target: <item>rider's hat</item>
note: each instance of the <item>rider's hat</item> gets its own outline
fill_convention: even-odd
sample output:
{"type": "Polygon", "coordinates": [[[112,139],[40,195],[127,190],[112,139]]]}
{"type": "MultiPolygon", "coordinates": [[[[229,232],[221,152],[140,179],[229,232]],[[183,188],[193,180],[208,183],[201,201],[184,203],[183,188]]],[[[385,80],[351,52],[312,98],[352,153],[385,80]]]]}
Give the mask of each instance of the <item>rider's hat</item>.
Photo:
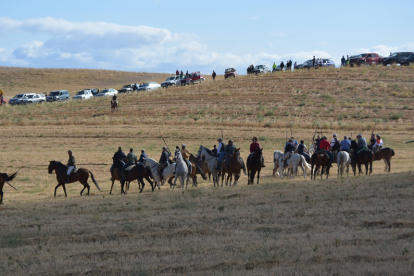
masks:
{"type": "Polygon", "coordinates": [[[323,136],[322,139],[327,139],[327,137],[325,136],[323,136]]]}
{"type": "Polygon", "coordinates": [[[186,147],[186,145],[184,144],[182,144],[182,147],[186,147]]]}
{"type": "Polygon", "coordinates": [[[358,134],[357,137],[362,137],[362,135],[360,134],[358,134]]]}
{"type": "Polygon", "coordinates": [[[233,143],[233,141],[231,140],[229,140],[228,143],[233,143]]]}
{"type": "Polygon", "coordinates": [[[380,137],[380,135],[378,134],[376,134],[376,137],[380,137]]]}
{"type": "Polygon", "coordinates": [[[336,137],[338,135],[335,133],[334,132],[333,137],[336,137]]]}
{"type": "Polygon", "coordinates": [[[168,148],[165,146],[162,147],[163,150],[168,148]]]}
{"type": "Polygon", "coordinates": [[[218,138],[218,140],[220,143],[223,139],[222,138],[218,138]]]}
{"type": "Polygon", "coordinates": [[[292,135],[291,139],[295,139],[292,135]]]}
{"type": "Polygon", "coordinates": [[[344,139],[348,139],[348,137],[346,136],[344,136],[344,139]]]}
{"type": "Polygon", "coordinates": [[[145,149],[142,149],[141,152],[145,152],[145,149]]]}
{"type": "Polygon", "coordinates": [[[68,150],[68,153],[72,153],[72,150],[68,150]]]}
{"type": "Polygon", "coordinates": [[[288,142],[293,142],[293,139],[289,139],[288,142]]]}

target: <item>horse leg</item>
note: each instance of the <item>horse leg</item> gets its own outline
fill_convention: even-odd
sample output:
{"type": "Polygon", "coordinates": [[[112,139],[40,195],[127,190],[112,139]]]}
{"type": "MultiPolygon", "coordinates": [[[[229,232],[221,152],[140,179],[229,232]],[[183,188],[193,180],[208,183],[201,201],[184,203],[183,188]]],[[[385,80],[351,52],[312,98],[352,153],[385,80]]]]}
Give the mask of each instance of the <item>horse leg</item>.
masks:
{"type": "Polygon", "coordinates": [[[55,188],[54,195],[56,198],[56,191],[59,186],[61,186],[61,185],[59,182],[55,188]]]}
{"type": "Polygon", "coordinates": [[[261,170],[257,171],[257,185],[259,185],[260,174],[261,170]]]}
{"type": "Polygon", "coordinates": [[[372,171],[372,160],[369,164],[369,175],[371,175],[372,171]]]}
{"type": "Polygon", "coordinates": [[[3,204],[3,192],[4,191],[0,190],[0,204],[3,204]]]}
{"type": "Polygon", "coordinates": [[[250,181],[251,181],[250,177],[251,171],[250,173],[250,169],[248,166],[247,170],[248,174],[248,185],[250,185],[250,181]]]}
{"type": "Polygon", "coordinates": [[[114,185],[115,180],[113,177],[114,180],[112,180],[112,186],[111,184],[110,195],[112,192],[113,187],[114,185]]]}
{"type": "Polygon", "coordinates": [[[83,192],[86,188],[86,185],[83,186],[85,187],[81,190],[80,195],[81,197],[83,192]]]}
{"type": "Polygon", "coordinates": [[[65,185],[63,182],[62,186],[64,190],[65,196],[66,198],[67,196],[67,194],[65,185]]]}

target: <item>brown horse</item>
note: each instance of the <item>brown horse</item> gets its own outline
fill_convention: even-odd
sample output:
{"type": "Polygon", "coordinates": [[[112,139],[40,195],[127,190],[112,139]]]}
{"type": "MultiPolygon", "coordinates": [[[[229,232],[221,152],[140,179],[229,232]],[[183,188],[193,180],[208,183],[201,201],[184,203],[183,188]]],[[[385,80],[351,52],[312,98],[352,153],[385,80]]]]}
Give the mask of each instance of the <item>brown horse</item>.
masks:
{"type": "Polygon", "coordinates": [[[358,153],[358,146],[354,139],[351,142],[351,148],[354,152],[354,153],[351,164],[354,171],[354,177],[356,174],[356,165],[358,165],[359,173],[360,175],[361,173],[361,165],[364,164],[366,169],[366,175],[368,175],[368,163],[369,165],[369,174],[373,173],[372,172],[372,164],[374,156],[373,152],[370,150],[365,150],[358,153]]]}
{"type": "Polygon", "coordinates": [[[226,186],[228,186],[229,178],[230,180],[230,185],[231,187],[231,182],[234,174],[235,178],[234,182],[234,186],[236,186],[241,173],[240,173],[242,168],[246,176],[246,169],[240,157],[240,148],[236,148],[232,155],[231,153],[229,159],[229,167],[228,169],[225,161],[224,163],[223,161],[221,170],[222,178],[222,185],[221,185],[223,188],[224,176],[227,172],[226,186]]]}
{"type": "Polygon", "coordinates": [[[390,172],[391,168],[391,159],[395,154],[394,150],[392,148],[386,147],[384,148],[382,148],[376,152],[374,152],[374,160],[372,161],[378,161],[383,159],[385,164],[385,172],[390,172]]]}
{"type": "Polygon", "coordinates": [[[142,193],[143,187],[144,189],[145,184],[143,180],[145,178],[150,184],[153,192],[154,190],[153,182],[150,180],[150,176],[152,179],[152,174],[150,169],[141,164],[136,164],[135,168],[129,171],[125,171],[125,175],[126,179],[125,181],[121,181],[119,176],[118,169],[119,168],[114,168],[113,171],[113,178],[110,193],[111,195],[115,180],[117,180],[121,182],[121,194],[126,194],[126,191],[129,190],[129,186],[131,181],[138,180],[138,184],[140,189],[140,193],[142,193]],[[127,182],[125,190],[124,189],[125,182],[127,182]]]}
{"type": "MultiPolygon", "coordinates": [[[[0,196],[1,196],[0,200],[0,204],[3,204],[3,188],[5,183],[9,184],[10,186],[12,185],[6,182],[11,181],[16,177],[17,172],[16,172],[10,176],[6,173],[0,173],[0,196]]],[[[13,185],[12,187],[14,188],[13,185]]]]}
{"type": "Polygon", "coordinates": [[[210,179],[211,173],[211,172],[208,167],[207,163],[203,163],[198,160],[193,154],[190,154],[189,160],[192,164],[192,170],[191,177],[195,186],[197,186],[197,174],[200,174],[204,180],[207,180],[206,176],[204,175],[208,173],[210,179]]]}
{"type": "Polygon", "coordinates": [[[111,111],[114,112],[115,112],[115,108],[117,112],[118,110],[118,101],[115,101],[111,100],[111,111]]]}
{"type": "Polygon", "coordinates": [[[257,184],[259,184],[260,174],[262,166],[262,149],[258,147],[257,147],[255,151],[249,156],[246,163],[247,165],[248,181],[248,185],[253,184],[254,184],[254,178],[257,171],[257,184]]]}
{"type": "Polygon", "coordinates": [[[320,168],[321,168],[321,179],[323,179],[323,174],[326,173],[326,179],[328,179],[329,175],[329,168],[330,170],[329,159],[325,154],[319,152],[314,154],[311,157],[311,181],[312,179],[316,180],[316,175],[320,168]],[[315,164],[316,166],[315,171],[314,168],[315,164]]]}
{"type": "MultiPolygon", "coordinates": [[[[50,161],[48,168],[49,175],[55,171],[58,183],[55,188],[54,195],[56,198],[56,191],[58,187],[62,186],[66,197],[67,197],[65,184],[67,173],[67,167],[59,161],[50,161]]],[[[93,174],[87,169],[83,168],[79,168],[75,174],[71,174],[69,178],[69,184],[78,181],[85,186],[80,193],[81,197],[83,192],[87,187],[88,192],[88,196],[90,191],[90,187],[88,183],[89,175],[90,174],[93,181],[99,191],[101,191],[95,179],[93,174]]]]}

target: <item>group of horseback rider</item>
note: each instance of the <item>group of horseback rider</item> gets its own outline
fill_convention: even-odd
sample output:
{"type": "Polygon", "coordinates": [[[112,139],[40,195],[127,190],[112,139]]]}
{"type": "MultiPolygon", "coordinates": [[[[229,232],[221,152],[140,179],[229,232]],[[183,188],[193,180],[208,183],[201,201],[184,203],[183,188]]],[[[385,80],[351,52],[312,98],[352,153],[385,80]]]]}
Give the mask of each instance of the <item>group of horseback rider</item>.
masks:
{"type": "MultiPolygon", "coordinates": [[[[352,137],[343,136],[345,137],[342,141],[338,141],[337,134],[333,134],[333,138],[331,142],[328,141],[326,136],[322,136],[322,139],[319,134],[315,140],[315,134],[312,139],[314,142],[314,146],[316,149],[316,153],[324,153],[329,160],[329,164],[332,168],[333,157],[332,150],[340,151],[344,151],[348,152],[352,156],[356,156],[352,153],[351,146],[352,137]]],[[[283,166],[287,166],[286,160],[290,158],[293,153],[297,150],[299,154],[304,156],[306,161],[310,163],[309,151],[307,150],[303,140],[301,140],[299,145],[293,136],[288,141],[285,147],[283,156],[284,164],[283,166]]],[[[357,134],[357,142],[358,148],[356,154],[358,154],[362,151],[371,149],[374,153],[379,151],[384,145],[382,140],[379,134],[371,134],[370,144],[369,148],[366,140],[361,134],[357,134]]]]}

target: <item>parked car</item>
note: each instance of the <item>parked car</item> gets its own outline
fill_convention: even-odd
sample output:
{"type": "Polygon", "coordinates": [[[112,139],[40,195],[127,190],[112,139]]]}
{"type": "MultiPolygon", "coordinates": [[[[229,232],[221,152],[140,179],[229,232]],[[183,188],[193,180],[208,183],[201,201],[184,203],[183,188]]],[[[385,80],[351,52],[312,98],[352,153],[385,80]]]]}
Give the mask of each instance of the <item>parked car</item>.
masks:
{"type": "Polygon", "coordinates": [[[86,89],[84,90],[78,91],[76,95],[71,98],[75,100],[77,99],[81,99],[79,100],[85,99],[89,99],[93,97],[93,95],[91,91],[86,89]]]}
{"type": "Polygon", "coordinates": [[[303,63],[299,65],[299,69],[309,69],[313,67],[313,60],[308,60],[303,63]]]}
{"type": "Polygon", "coordinates": [[[385,66],[389,64],[400,63],[400,59],[407,57],[411,54],[413,54],[413,52],[395,52],[397,53],[393,53],[388,57],[386,57],[382,58],[381,63],[385,66]]]}
{"type": "Polygon", "coordinates": [[[23,97],[23,104],[30,104],[37,103],[44,104],[42,103],[46,102],[46,98],[44,94],[36,94],[32,93],[34,94],[29,94],[23,97]]]}
{"type": "Polygon", "coordinates": [[[232,77],[234,78],[238,75],[236,69],[234,68],[229,68],[225,69],[225,76],[224,74],[225,79],[232,77]]]}
{"type": "Polygon", "coordinates": [[[156,90],[161,88],[161,85],[155,82],[148,82],[150,83],[145,83],[141,86],[139,87],[139,91],[147,91],[156,90]]]}
{"type": "Polygon", "coordinates": [[[407,65],[414,64],[414,53],[412,53],[406,57],[401,58],[400,60],[400,64],[403,65],[407,65]]]}
{"type": "Polygon", "coordinates": [[[376,53],[364,53],[359,55],[353,56],[350,57],[350,64],[352,68],[355,65],[359,66],[364,64],[368,65],[375,64],[380,64],[381,60],[381,57],[376,53]]]}
{"type": "MultiPolygon", "coordinates": [[[[329,59],[322,59],[322,64],[320,64],[322,65],[318,64],[318,67],[324,67],[331,68],[335,68],[335,62],[334,64],[333,60],[329,59]]],[[[315,66],[316,68],[316,63],[315,66]]]]}
{"type": "Polygon", "coordinates": [[[257,67],[256,65],[251,73],[253,74],[264,73],[271,73],[271,68],[266,65],[257,65],[257,67]]]}
{"type": "Polygon", "coordinates": [[[108,89],[105,89],[103,90],[94,97],[111,97],[118,94],[118,91],[112,88],[108,89]]]}
{"type": "Polygon", "coordinates": [[[118,93],[130,93],[134,91],[134,89],[133,88],[135,84],[126,84],[128,85],[124,85],[119,91],[118,89],[118,93]]]}
{"type": "Polygon", "coordinates": [[[200,83],[204,81],[205,81],[205,79],[203,73],[199,72],[196,72],[189,74],[182,79],[180,83],[183,86],[191,84],[200,83]]]}
{"type": "Polygon", "coordinates": [[[94,96],[99,93],[99,89],[93,88],[89,89],[83,89],[86,90],[90,90],[93,96],[94,96]]]}
{"type": "Polygon", "coordinates": [[[62,101],[69,100],[70,98],[70,96],[67,90],[56,90],[58,91],[53,91],[48,94],[50,95],[46,97],[47,102],[58,101],[62,101]]]}
{"type": "Polygon", "coordinates": [[[175,86],[179,85],[181,80],[185,78],[183,77],[185,76],[177,75],[175,76],[174,76],[167,78],[167,80],[161,83],[161,87],[166,88],[168,88],[170,86],[175,86]]]}
{"type": "Polygon", "coordinates": [[[24,94],[18,94],[11,99],[9,100],[9,104],[12,105],[17,105],[23,103],[23,99],[26,95],[33,94],[35,93],[26,93],[24,94]]]}

